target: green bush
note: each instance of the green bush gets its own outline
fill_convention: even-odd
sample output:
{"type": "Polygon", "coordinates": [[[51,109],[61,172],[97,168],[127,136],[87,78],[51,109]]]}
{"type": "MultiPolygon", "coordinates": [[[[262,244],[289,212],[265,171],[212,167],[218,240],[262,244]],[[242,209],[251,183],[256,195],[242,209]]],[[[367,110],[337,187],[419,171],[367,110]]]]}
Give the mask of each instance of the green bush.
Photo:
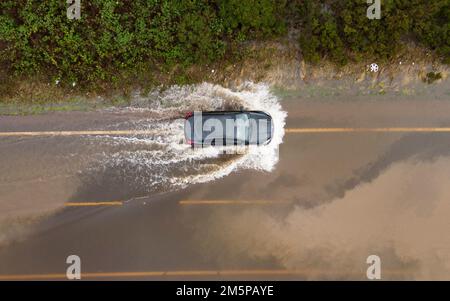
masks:
{"type": "Polygon", "coordinates": [[[339,63],[344,63],[349,59],[358,61],[363,57],[373,57],[383,59],[388,59],[396,55],[402,47],[404,40],[413,39],[434,50],[448,61],[449,57],[450,38],[449,34],[450,22],[450,0],[444,0],[386,0],[382,1],[381,20],[369,20],[366,15],[367,7],[366,1],[342,0],[301,0],[292,2],[291,7],[296,13],[300,26],[301,31],[300,44],[305,58],[309,61],[317,62],[321,57],[326,56],[339,63]]]}
{"type": "Polygon", "coordinates": [[[282,18],[284,17],[286,2],[287,0],[276,1],[270,0],[250,0],[246,1],[238,0],[218,0],[217,3],[219,7],[219,16],[223,23],[223,27],[228,35],[234,38],[240,36],[240,41],[248,38],[252,39],[271,36],[275,34],[279,34],[285,32],[285,24],[282,18]]]}
{"type": "Polygon", "coordinates": [[[155,66],[162,68],[178,65],[185,67],[195,64],[208,64],[234,52],[242,42],[258,39],[269,39],[285,35],[288,25],[300,31],[300,48],[306,60],[316,62],[325,57],[339,64],[345,64],[350,60],[357,61],[366,56],[384,59],[389,59],[403,47],[405,40],[415,40],[443,57],[444,61],[450,64],[450,0],[383,0],[381,20],[370,20],[366,17],[367,1],[343,0],[191,0],[180,1],[158,0],[82,0],[81,20],[69,20],[66,16],[67,5],[65,1],[57,0],[36,1],[28,0],[1,0],[0,5],[0,74],[28,76],[41,75],[53,78],[60,78],[67,83],[74,81],[87,84],[99,81],[118,81],[121,71],[139,75],[144,71],[151,72],[155,66]]]}
{"type": "Polygon", "coordinates": [[[205,1],[201,0],[173,1],[165,0],[82,0],[81,20],[69,20],[66,16],[67,4],[60,0],[33,1],[29,0],[3,0],[0,4],[0,63],[11,72],[21,75],[43,74],[62,78],[65,82],[74,81],[88,83],[99,80],[117,80],[116,75],[120,70],[139,70],[150,67],[155,63],[169,66],[175,64],[189,65],[196,63],[208,63],[224,56],[230,43],[250,39],[256,36],[265,37],[281,33],[284,28],[283,13],[284,1],[228,0],[205,1]]]}
{"type": "Polygon", "coordinates": [[[422,9],[417,9],[417,16],[413,22],[412,29],[414,34],[420,42],[434,50],[440,55],[442,55],[445,63],[450,64],[450,1],[446,0],[442,0],[440,1],[429,1],[427,5],[422,9]]]}

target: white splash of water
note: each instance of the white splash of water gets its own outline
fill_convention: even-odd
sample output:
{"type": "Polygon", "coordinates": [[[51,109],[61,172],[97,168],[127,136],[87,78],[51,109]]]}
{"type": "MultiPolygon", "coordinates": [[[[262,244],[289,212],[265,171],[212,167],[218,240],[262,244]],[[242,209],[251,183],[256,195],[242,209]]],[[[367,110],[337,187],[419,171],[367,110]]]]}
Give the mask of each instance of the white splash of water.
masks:
{"type": "Polygon", "coordinates": [[[208,83],[186,86],[175,86],[163,91],[154,91],[145,97],[136,94],[132,101],[133,107],[121,110],[147,112],[157,114],[158,118],[148,118],[116,124],[117,128],[130,127],[136,130],[150,130],[156,134],[137,137],[107,137],[108,141],[113,144],[133,146],[133,150],[122,150],[104,157],[101,162],[103,166],[126,169],[131,172],[135,182],[147,186],[151,191],[158,187],[181,188],[191,184],[208,182],[226,176],[239,169],[252,169],[269,172],[273,170],[278,160],[278,148],[283,139],[286,114],[282,109],[276,96],[272,94],[268,85],[248,82],[233,90],[208,83]],[[208,147],[200,149],[191,149],[189,145],[184,144],[184,119],[180,118],[185,112],[200,110],[235,110],[241,107],[250,110],[261,110],[272,116],[274,127],[274,134],[271,141],[268,145],[248,147],[244,154],[233,156],[225,161],[220,159],[223,149],[208,147]]]}

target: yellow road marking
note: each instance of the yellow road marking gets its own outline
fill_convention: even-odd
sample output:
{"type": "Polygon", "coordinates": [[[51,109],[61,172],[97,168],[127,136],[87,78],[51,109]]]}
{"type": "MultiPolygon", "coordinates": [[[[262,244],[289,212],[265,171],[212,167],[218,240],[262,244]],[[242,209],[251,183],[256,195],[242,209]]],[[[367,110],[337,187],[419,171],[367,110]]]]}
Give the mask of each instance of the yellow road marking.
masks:
{"type": "Polygon", "coordinates": [[[395,132],[399,133],[406,132],[450,132],[450,127],[381,127],[377,128],[287,128],[284,132],[293,134],[314,133],[337,133],[360,132],[395,132]]]}
{"type": "Polygon", "coordinates": [[[112,201],[108,202],[69,202],[64,204],[64,205],[69,207],[84,206],[119,206],[123,205],[123,202],[121,201],[112,201]]]}
{"type": "MultiPolygon", "coordinates": [[[[181,200],[178,205],[279,205],[292,203],[289,201],[259,200],[181,200]]],[[[102,202],[68,202],[63,205],[69,207],[78,207],[101,206],[122,206],[124,201],[106,201],[102,202]]]]}
{"type": "MultiPolygon", "coordinates": [[[[353,128],[288,128],[284,131],[289,134],[327,133],[338,133],[361,132],[395,132],[399,133],[412,132],[421,132],[425,133],[438,132],[443,132],[447,133],[450,132],[450,127],[389,127],[367,128],[353,128]]],[[[158,132],[147,130],[94,130],[90,131],[38,131],[16,132],[0,132],[0,137],[34,136],[72,136],[95,135],[148,135],[155,134],[158,132]]]]}
{"type": "Polygon", "coordinates": [[[94,130],[90,131],[39,131],[17,132],[0,132],[0,137],[26,136],[71,136],[94,135],[138,135],[155,134],[155,131],[145,130],[94,130]]]}
{"type": "MultiPolygon", "coordinates": [[[[365,277],[365,273],[339,270],[334,271],[330,270],[308,269],[298,270],[272,269],[261,269],[259,270],[197,270],[163,271],[150,271],[128,272],[101,272],[81,273],[81,279],[92,278],[127,278],[131,277],[135,278],[142,277],[185,277],[226,276],[309,276],[314,274],[319,275],[333,275],[338,276],[351,275],[365,277]]],[[[0,275],[0,281],[25,280],[37,280],[60,279],[67,279],[65,274],[58,274],[24,274],[0,275]]],[[[383,274],[388,275],[404,275],[405,273],[412,272],[411,270],[383,270],[383,274]]]]}
{"type": "Polygon", "coordinates": [[[260,205],[274,205],[291,203],[288,201],[283,201],[263,200],[183,200],[178,202],[181,205],[249,205],[253,204],[260,205]]]}

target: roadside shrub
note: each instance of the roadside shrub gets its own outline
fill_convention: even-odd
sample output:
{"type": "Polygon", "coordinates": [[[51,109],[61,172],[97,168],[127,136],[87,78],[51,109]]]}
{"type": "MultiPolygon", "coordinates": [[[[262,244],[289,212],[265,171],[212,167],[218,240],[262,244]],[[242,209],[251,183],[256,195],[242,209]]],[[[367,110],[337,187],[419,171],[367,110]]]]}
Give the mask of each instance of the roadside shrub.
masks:
{"type": "Polygon", "coordinates": [[[403,46],[403,40],[413,39],[437,52],[448,62],[450,42],[449,30],[450,26],[450,2],[446,0],[413,0],[409,1],[397,0],[383,0],[381,20],[369,20],[366,15],[367,6],[366,1],[340,0],[300,0],[292,2],[291,7],[296,13],[296,17],[300,20],[301,36],[299,42],[305,59],[316,63],[322,56],[327,56],[334,61],[341,64],[346,63],[349,59],[358,61],[363,57],[373,57],[386,60],[396,55],[403,46]]]}
{"type": "Polygon", "coordinates": [[[223,57],[228,50],[228,44],[235,42],[240,42],[257,37],[273,36],[282,32],[284,28],[283,13],[284,1],[228,0],[205,1],[201,0],[175,1],[165,0],[97,0],[81,1],[81,20],[70,20],[66,17],[67,5],[65,1],[57,0],[36,1],[28,0],[3,0],[0,4],[0,64],[10,73],[21,75],[43,74],[69,82],[74,81],[88,83],[100,80],[115,81],[120,70],[148,70],[156,65],[169,66],[176,64],[186,66],[197,63],[207,63],[223,57]]]}
{"type": "Polygon", "coordinates": [[[67,83],[74,81],[84,84],[119,81],[121,72],[132,74],[152,73],[155,69],[168,70],[174,66],[185,68],[193,64],[206,64],[236,53],[240,44],[257,39],[270,39],[285,35],[288,27],[300,32],[299,44],[304,58],[308,61],[317,62],[324,57],[342,65],[350,61],[360,61],[364,56],[387,60],[396,55],[407,40],[414,40],[442,56],[444,62],[450,63],[450,0],[383,0],[381,20],[370,20],[366,17],[367,1],[341,0],[191,0],[182,1],[160,0],[82,0],[81,20],[69,20],[66,16],[67,4],[60,0],[33,1],[29,0],[1,0],[0,5],[0,78],[10,78],[13,74],[24,77],[38,75],[55,79],[60,78],[67,83]]]}

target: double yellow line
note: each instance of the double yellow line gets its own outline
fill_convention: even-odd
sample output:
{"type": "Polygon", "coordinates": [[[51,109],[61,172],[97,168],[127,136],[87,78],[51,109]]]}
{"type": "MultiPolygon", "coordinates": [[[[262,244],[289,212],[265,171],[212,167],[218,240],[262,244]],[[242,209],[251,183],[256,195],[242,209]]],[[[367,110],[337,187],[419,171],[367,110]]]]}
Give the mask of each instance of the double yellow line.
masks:
{"type": "Polygon", "coordinates": [[[289,134],[296,134],[319,133],[350,133],[354,132],[358,133],[369,133],[373,132],[378,133],[406,133],[410,132],[421,133],[431,133],[435,132],[450,133],[450,127],[386,127],[364,128],[355,128],[349,127],[351,128],[288,128],[284,131],[289,134]]]}
{"type": "MultiPolygon", "coordinates": [[[[81,273],[81,279],[110,278],[128,278],[151,277],[250,277],[291,277],[295,276],[300,277],[305,277],[314,275],[341,276],[351,276],[361,278],[366,276],[360,272],[336,270],[304,269],[291,270],[283,269],[260,269],[256,270],[190,270],[168,271],[148,271],[126,272],[101,272],[81,273]]],[[[66,274],[61,274],[55,273],[53,274],[22,274],[0,275],[0,281],[35,280],[62,280],[67,279],[66,274]]],[[[396,275],[400,276],[412,272],[408,270],[383,270],[383,275],[396,275]]]]}
{"type": "Polygon", "coordinates": [[[122,206],[124,202],[120,201],[111,201],[105,202],[107,201],[103,202],[68,202],[64,204],[67,207],[81,207],[100,206],[122,206]]]}
{"type": "MultiPolygon", "coordinates": [[[[367,133],[373,132],[386,133],[392,132],[397,133],[417,132],[422,133],[434,133],[438,132],[445,133],[450,133],[450,127],[382,127],[368,128],[341,127],[337,128],[288,128],[284,130],[288,134],[301,134],[324,133],[350,133],[354,132],[367,133]]],[[[0,132],[0,137],[9,137],[32,136],[72,136],[95,135],[151,135],[159,132],[148,130],[94,130],[90,131],[86,131],[33,131],[11,132],[0,132]]]]}
{"type": "Polygon", "coordinates": [[[0,132],[0,137],[9,137],[30,136],[72,136],[95,135],[145,135],[154,134],[158,132],[147,130],[93,130],[91,131],[33,131],[11,132],[0,132]]]}
{"type": "Polygon", "coordinates": [[[262,200],[181,200],[183,201],[179,201],[179,205],[276,205],[287,204],[292,203],[288,201],[284,201],[262,200]]]}
{"type": "MultiPolygon", "coordinates": [[[[220,200],[182,200],[177,203],[182,206],[195,205],[283,205],[290,204],[290,201],[280,200],[220,200]]],[[[68,202],[63,205],[66,207],[85,207],[108,206],[121,206],[125,203],[122,201],[104,201],[102,202],[68,202]]]]}

